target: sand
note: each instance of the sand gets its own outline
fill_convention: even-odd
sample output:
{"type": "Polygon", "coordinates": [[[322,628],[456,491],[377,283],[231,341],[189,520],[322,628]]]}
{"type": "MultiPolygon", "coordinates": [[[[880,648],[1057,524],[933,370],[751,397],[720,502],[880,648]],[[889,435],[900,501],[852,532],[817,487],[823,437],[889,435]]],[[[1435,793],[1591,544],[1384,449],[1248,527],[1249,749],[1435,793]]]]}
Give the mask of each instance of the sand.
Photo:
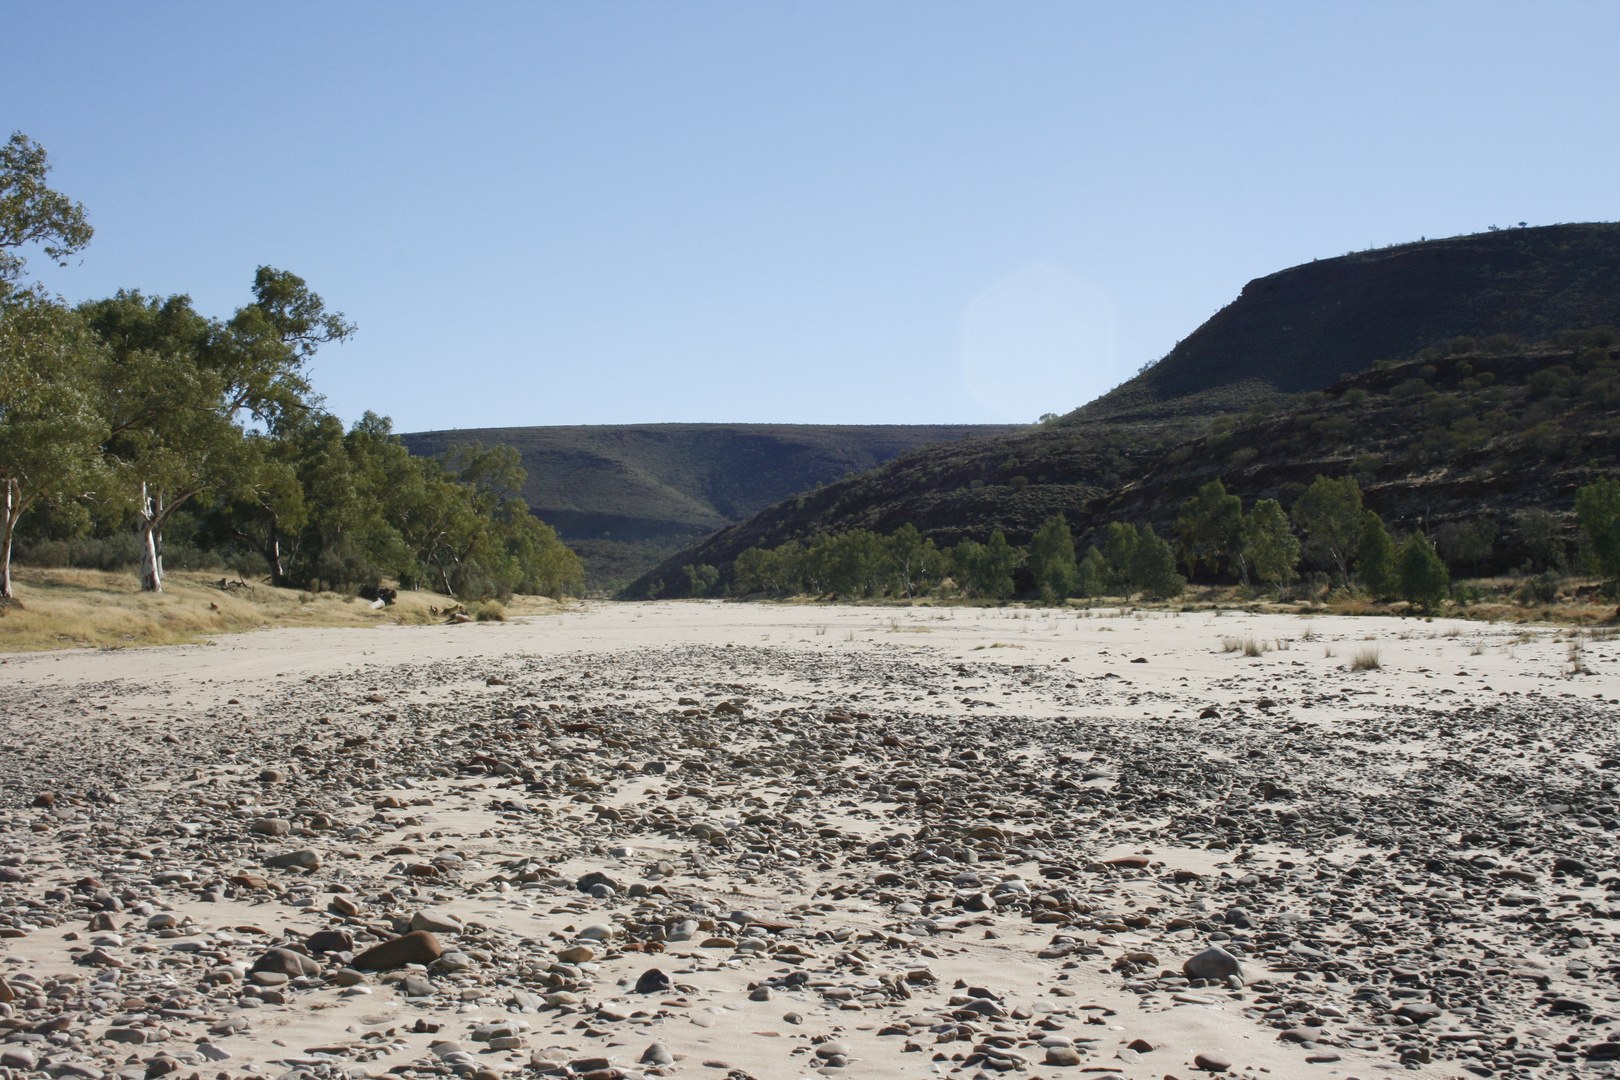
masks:
{"type": "Polygon", "coordinates": [[[1220,1072],[1322,1077],[1605,1074],[1620,1055],[1614,926],[1617,644],[1601,634],[1437,621],[1198,613],[841,607],[691,602],[586,605],[504,624],[257,631],[184,646],[0,658],[5,854],[0,860],[2,1066],[54,1076],[299,1075],[881,1076],[1186,1077],[1220,1072]],[[415,926],[434,926],[443,956],[419,968],[361,971],[358,954],[415,926]],[[1237,979],[1189,979],[1183,963],[1213,946],[1242,968],[1237,979]],[[248,971],[275,946],[313,954],[292,978],[248,971]],[[1357,650],[1377,650],[1378,669],[1349,671],[1357,650]]]}

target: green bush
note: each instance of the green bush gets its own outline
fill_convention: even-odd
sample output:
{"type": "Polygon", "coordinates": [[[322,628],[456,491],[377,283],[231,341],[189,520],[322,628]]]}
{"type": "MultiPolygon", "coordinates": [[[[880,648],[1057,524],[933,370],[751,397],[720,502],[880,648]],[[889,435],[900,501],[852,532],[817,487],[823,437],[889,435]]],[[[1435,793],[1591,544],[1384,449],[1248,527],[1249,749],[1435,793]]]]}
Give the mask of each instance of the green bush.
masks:
{"type": "Polygon", "coordinates": [[[1555,571],[1548,570],[1525,579],[1516,594],[1516,598],[1519,603],[1526,606],[1549,604],[1555,601],[1564,581],[1563,576],[1555,571]]]}
{"type": "Polygon", "coordinates": [[[1583,536],[1583,560],[1588,570],[1611,580],[1620,579],[1620,482],[1610,476],[1578,490],[1576,500],[1576,517],[1583,536]]]}
{"type": "Polygon", "coordinates": [[[1396,560],[1398,586],[1401,597],[1413,606],[1426,611],[1439,606],[1446,597],[1449,583],[1449,572],[1428,538],[1421,534],[1414,534],[1401,548],[1396,560]]]}
{"type": "Polygon", "coordinates": [[[136,566],[140,563],[140,545],[138,537],[132,532],[102,537],[78,537],[62,540],[44,540],[19,544],[13,558],[20,564],[44,568],[79,568],[109,571],[124,571],[136,566]]]}

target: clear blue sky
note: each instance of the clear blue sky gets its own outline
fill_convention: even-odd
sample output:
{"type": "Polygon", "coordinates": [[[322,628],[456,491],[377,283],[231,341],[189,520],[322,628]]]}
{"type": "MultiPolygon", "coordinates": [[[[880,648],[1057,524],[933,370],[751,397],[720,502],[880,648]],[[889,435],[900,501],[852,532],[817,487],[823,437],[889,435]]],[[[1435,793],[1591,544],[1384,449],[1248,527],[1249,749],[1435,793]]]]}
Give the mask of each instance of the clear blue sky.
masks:
{"type": "Polygon", "coordinates": [[[50,151],[55,186],[85,203],[98,234],[81,263],[61,272],[32,261],[45,284],[75,301],[126,287],[191,294],[202,311],[224,315],[243,302],[256,264],[292,269],[361,327],[357,339],[320,355],[314,377],[337,415],[391,414],[398,430],[495,425],[676,421],[853,422],[1029,421],[1082,404],[1165,352],[1257,275],[1350,250],[1501,225],[1617,218],[1620,4],[907,2],[893,0],[715,3],[0,3],[0,127],[27,132],[50,151]]]}

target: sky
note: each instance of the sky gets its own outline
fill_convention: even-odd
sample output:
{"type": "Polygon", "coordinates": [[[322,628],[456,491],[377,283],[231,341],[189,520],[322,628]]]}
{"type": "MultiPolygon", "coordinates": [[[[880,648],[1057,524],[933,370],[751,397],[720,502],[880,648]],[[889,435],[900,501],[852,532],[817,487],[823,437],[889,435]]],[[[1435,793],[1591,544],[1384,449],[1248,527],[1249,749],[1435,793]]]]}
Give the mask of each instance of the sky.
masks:
{"type": "Polygon", "coordinates": [[[224,316],[246,301],[256,266],[294,271],[360,328],[353,341],[321,351],[311,372],[331,411],[351,422],[368,409],[392,417],[397,430],[627,422],[1020,423],[1080,406],[1160,357],[1255,278],[1299,263],[1374,246],[1502,226],[1616,219],[1620,90],[1612,55],[1620,7],[1611,3],[1121,3],[907,0],[694,2],[140,4],[0,1],[0,128],[27,133],[51,154],[53,186],[85,204],[96,239],[67,269],[31,259],[37,280],[73,302],[128,288],[190,295],[202,312],[224,316]]]}

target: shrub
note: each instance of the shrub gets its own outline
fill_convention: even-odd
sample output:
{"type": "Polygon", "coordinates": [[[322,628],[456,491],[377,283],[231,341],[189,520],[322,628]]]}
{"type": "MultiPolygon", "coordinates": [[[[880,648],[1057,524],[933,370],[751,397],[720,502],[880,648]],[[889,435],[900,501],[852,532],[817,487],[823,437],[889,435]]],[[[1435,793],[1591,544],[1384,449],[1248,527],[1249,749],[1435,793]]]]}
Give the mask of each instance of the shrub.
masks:
{"type": "Polygon", "coordinates": [[[1564,579],[1560,574],[1551,569],[1532,576],[1523,583],[1515,595],[1520,604],[1528,606],[1540,604],[1549,604],[1555,601],[1564,579]]]}
{"type": "Polygon", "coordinates": [[[1414,607],[1430,610],[1442,603],[1448,591],[1449,572],[1427,537],[1416,533],[1402,547],[1396,561],[1397,582],[1401,597],[1414,607]]]}
{"type": "Polygon", "coordinates": [[[76,537],[65,540],[42,540],[18,547],[14,557],[19,564],[45,568],[81,568],[108,571],[121,571],[140,565],[140,545],[138,537],[132,532],[102,537],[76,537]]]}
{"type": "Polygon", "coordinates": [[[1155,534],[1151,526],[1144,526],[1140,533],[1129,563],[1128,576],[1132,586],[1149,597],[1165,599],[1181,595],[1185,590],[1186,580],[1175,571],[1175,557],[1170,545],[1155,534]]]}
{"type": "Polygon", "coordinates": [[[1589,570],[1611,580],[1620,579],[1620,482],[1610,476],[1578,490],[1576,500],[1576,517],[1584,539],[1583,560],[1589,570]]]}
{"type": "Polygon", "coordinates": [[[1357,575],[1361,583],[1374,598],[1382,599],[1394,591],[1395,582],[1394,547],[1380,518],[1373,511],[1365,511],[1363,517],[1363,528],[1357,554],[1357,575]]]}

